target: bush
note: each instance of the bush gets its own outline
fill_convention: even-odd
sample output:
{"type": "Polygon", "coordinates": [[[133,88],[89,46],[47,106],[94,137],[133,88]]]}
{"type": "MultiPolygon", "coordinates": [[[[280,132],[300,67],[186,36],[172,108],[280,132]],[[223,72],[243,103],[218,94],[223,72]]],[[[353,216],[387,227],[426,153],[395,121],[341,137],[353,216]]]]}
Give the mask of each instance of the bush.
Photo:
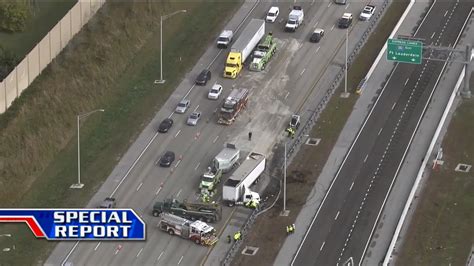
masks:
{"type": "Polygon", "coordinates": [[[16,66],[18,62],[18,59],[16,55],[0,46],[0,81],[2,81],[16,66]]]}
{"type": "Polygon", "coordinates": [[[19,32],[24,30],[26,26],[26,22],[30,15],[30,10],[27,4],[19,2],[0,0],[0,30],[8,32],[19,32]]]}

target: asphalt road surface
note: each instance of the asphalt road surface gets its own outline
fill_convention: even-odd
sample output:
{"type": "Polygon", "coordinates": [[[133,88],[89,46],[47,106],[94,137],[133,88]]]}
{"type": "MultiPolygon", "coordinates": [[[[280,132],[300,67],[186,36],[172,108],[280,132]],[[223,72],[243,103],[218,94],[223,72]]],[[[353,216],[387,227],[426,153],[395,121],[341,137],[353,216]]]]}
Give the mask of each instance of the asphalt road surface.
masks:
{"type": "MultiPolygon", "coordinates": [[[[365,253],[381,209],[408,148],[415,130],[443,68],[444,62],[423,60],[422,65],[398,64],[392,73],[378,101],[345,161],[339,170],[325,200],[318,210],[311,226],[298,252],[293,261],[293,265],[313,265],[360,264],[365,253]]],[[[455,42],[473,3],[466,1],[437,1],[415,35],[415,37],[424,39],[426,44],[452,47],[455,42]]]]}
{"type": "MultiPolygon", "coordinates": [[[[155,201],[173,197],[183,200],[196,201],[198,197],[199,176],[204,172],[214,156],[218,153],[227,142],[236,143],[241,150],[248,151],[253,150],[269,154],[274,144],[284,138],[283,129],[292,113],[301,111],[302,106],[311,91],[318,88],[314,86],[321,78],[322,74],[334,61],[337,51],[344,45],[345,32],[335,27],[337,20],[345,12],[352,12],[356,17],[366,3],[357,1],[345,6],[341,6],[315,1],[302,3],[305,13],[305,24],[294,33],[286,33],[282,31],[290,6],[289,2],[274,4],[280,6],[281,14],[275,24],[266,24],[267,32],[272,31],[278,42],[278,51],[263,73],[249,72],[246,68],[237,80],[220,78],[228,50],[221,51],[214,47],[209,48],[200,62],[180,85],[157,115],[160,120],[169,116],[180,99],[184,97],[191,100],[191,107],[185,115],[172,114],[175,124],[167,134],[148,133],[153,137],[151,143],[123,182],[118,179],[110,181],[114,187],[121,183],[114,193],[120,208],[133,208],[143,218],[147,225],[147,240],[135,242],[79,242],[75,246],[71,243],[60,243],[48,260],[47,264],[71,263],[75,265],[147,265],[151,264],[166,265],[197,265],[204,259],[208,249],[176,236],[171,236],[157,229],[158,218],[151,216],[151,209],[155,201]],[[222,84],[224,88],[223,97],[229,94],[231,87],[245,87],[251,90],[249,106],[239,117],[233,125],[226,127],[217,125],[215,113],[221,101],[211,101],[206,98],[208,90],[215,82],[222,84]],[[213,79],[204,87],[193,86],[194,77],[212,61],[210,68],[213,73],[213,79]],[[167,150],[175,152],[177,158],[171,168],[161,168],[155,164],[160,156],[167,150]],[[318,44],[308,43],[308,37],[316,26],[324,28],[326,32],[323,40],[318,44]],[[187,117],[194,110],[202,111],[203,117],[197,126],[191,127],[185,124],[187,117]],[[247,141],[247,134],[250,130],[254,132],[252,142],[247,141]]],[[[358,41],[368,24],[355,19],[350,31],[353,38],[358,41]]],[[[261,1],[250,14],[249,18],[262,18],[272,3],[261,1]]],[[[224,207],[222,220],[214,225],[219,231],[223,227],[234,209],[224,207]]],[[[231,28],[235,29],[244,16],[231,21],[231,28]]],[[[326,88],[321,88],[321,95],[325,92],[326,88]]]]}

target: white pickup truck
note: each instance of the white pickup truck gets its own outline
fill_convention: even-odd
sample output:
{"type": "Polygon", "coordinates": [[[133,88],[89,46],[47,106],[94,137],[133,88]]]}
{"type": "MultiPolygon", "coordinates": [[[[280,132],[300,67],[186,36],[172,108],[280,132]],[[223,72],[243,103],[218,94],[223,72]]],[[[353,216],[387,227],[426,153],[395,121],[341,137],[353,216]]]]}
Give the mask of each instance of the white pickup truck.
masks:
{"type": "Polygon", "coordinates": [[[370,20],[370,19],[374,13],[376,9],[376,7],[372,5],[366,5],[362,11],[361,12],[359,18],[359,20],[363,21],[367,21],[370,20]]]}
{"type": "Polygon", "coordinates": [[[296,31],[296,30],[303,22],[304,18],[304,14],[303,10],[301,6],[294,6],[292,11],[289,13],[288,20],[285,26],[285,30],[288,31],[296,31]]]}

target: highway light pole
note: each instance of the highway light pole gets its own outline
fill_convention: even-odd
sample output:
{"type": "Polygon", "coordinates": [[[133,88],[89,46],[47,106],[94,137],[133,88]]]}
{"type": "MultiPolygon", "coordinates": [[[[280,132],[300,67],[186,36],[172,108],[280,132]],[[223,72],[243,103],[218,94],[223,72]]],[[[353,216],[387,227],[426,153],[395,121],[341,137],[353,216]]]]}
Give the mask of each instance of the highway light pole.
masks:
{"type": "Polygon", "coordinates": [[[283,209],[280,215],[283,216],[288,216],[289,212],[290,211],[286,209],[286,186],[287,168],[287,141],[285,141],[284,150],[284,167],[283,186],[283,209]]]}
{"type": "Polygon", "coordinates": [[[345,51],[345,78],[344,91],[345,92],[341,94],[342,99],[343,98],[348,98],[349,96],[349,94],[347,90],[347,81],[348,63],[348,38],[349,26],[346,30],[346,34],[345,51]]]}
{"type": "Polygon", "coordinates": [[[102,109],[98,109],[84,114],[77,115],[77,169],[78,173],[77,178],[78,176],[78,182],[74,184],[73,184],[69,187],[75,189],[80,189],[84,187],[84,185],[81,181],[81,173],[80,168],[81,170],[80,163],[80,119],[85,118],[97,112],[103,112],[106,110],[102,109]]]}
{"type": "Polygon", "coordinates": [[[188,11],[186,10],[179,10],[170,14],[162,16],[160,16],[160,79],[155,81],[155,83],[161,84],[165,83],[165,80],[163,78],[163,35],[162,37],[163,29],[163,22],[167,19],[177,14],[181,13],[185,13],[188,11]]]}

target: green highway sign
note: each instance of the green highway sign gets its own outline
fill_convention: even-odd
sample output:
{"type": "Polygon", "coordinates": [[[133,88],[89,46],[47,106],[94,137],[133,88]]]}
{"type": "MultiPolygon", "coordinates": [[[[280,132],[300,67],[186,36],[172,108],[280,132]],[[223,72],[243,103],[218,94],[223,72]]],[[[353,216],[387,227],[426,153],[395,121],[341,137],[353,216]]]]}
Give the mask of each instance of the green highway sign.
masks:
{"type": "Polygon", "coordinates": [[[418,41],[405,40],[399,39],[388,39],[387,60],[395,61],[404,63],[421,64],[422,58],[422,54],[423,46],[422,42],[418,41]]]}

